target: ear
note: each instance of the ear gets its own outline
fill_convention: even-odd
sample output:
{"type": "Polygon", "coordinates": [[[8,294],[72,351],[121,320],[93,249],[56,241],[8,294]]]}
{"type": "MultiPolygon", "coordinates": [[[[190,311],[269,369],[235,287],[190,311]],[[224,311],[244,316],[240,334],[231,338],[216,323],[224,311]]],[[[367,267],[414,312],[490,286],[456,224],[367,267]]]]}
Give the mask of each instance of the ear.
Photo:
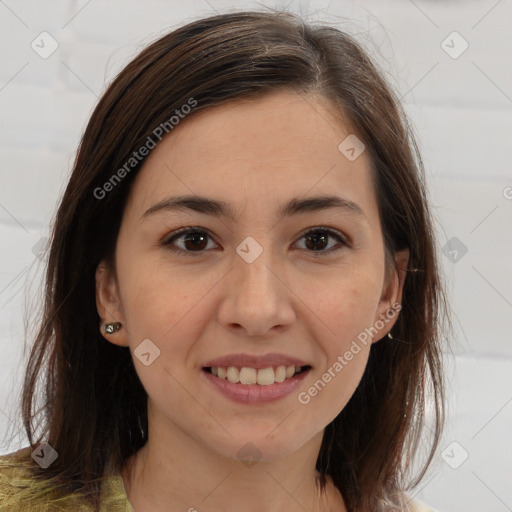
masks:
{"type": "Polygon", "coordinates": [[[410,253],[408,248],[394,253],[394,262],[387,272],[382,294],[379,303],[374,320],[374,329],[377,333],[373,338],[372,342],[377,342],[389,333],[396,322],[401,308],[403,289],[407,273],[408,264],[410,253]]]}
{"type": "Polygon", "coordinates": [[[117,283],[114,273],[106,263],[107,262],[103,261],[97,267],[95,276],[96,286],[96,304],[98,313],[101,319],[99,328],[103,337],[112,343],[121,346],[128,346],[128,338],[125,320],[123,315],[117,287],[117,283]],[[121,329],[117,332],[109,334],[105,332],[104,328],[105,324],[112,322],[119,322],[122,324],[121,329]]]}

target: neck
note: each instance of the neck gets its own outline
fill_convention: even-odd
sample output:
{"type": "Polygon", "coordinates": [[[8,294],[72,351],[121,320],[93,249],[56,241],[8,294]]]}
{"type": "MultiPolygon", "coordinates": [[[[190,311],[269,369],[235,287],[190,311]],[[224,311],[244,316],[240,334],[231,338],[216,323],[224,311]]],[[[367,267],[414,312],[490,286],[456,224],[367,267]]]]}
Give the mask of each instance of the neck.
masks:
{"type": "Polygon", "coordinates": [[[347,512],[340,493],[329,478],[326,488],[322,489],[317,481],[318,475],[315,465],[321,442],[321,433],[310,440],[298,450],[286,457],[271,461],[257,461],[245,464],[239,460],[228,459],[177,429],[170,429],[168,424],[164,432],[158,432],[158,428],[150,429],[147,444],[129,459],[122,472],[126,492],[135,512],[198,512],[206,509],[211,512],[233,512],[243,510],[247,512],[275,512],[285,510],[291,512],[309,510],[317,512],[347,512]]]}

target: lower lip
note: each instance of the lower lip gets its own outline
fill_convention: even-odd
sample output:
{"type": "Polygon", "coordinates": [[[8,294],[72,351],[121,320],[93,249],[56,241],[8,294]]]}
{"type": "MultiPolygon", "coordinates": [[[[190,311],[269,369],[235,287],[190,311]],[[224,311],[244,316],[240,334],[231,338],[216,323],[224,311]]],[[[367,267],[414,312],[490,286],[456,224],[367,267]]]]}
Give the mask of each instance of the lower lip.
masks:
{"type": "Polygon", "coordinates": [[[282,382],[264,386],[256,384],[252,385],[236,384],[224,379],[219,378],[207,371],[203,370],[201,372],[208,381],[219,391],[225,396],[236,402],[249,404],[255,404],[273,402],[283,398],[291,394],[302,382],[310,370],[310,368],[303,371],[291,378],[286,379],[282,382]]]}

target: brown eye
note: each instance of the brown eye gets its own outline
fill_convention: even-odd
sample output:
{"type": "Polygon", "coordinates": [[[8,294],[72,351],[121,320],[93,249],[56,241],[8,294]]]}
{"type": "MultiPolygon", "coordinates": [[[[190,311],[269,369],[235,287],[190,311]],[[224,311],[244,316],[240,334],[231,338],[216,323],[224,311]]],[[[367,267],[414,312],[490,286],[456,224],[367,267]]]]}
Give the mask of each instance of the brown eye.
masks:
{"type": "Polygon", "coordinates": [[[184,244],[187,250],[203,250],[207,245],[207,235],[200,233],[186,233],[183,238],[184,244]]]}
{"type": "Polygon", "coordinates": [[[317,250],[323,250],[328,244],[329,235],[324,232],[318,232],[318,231],[306,236],[306,248],[316,251],[317,250]]]}
{"type": "Polygon", "coordinates": [[[208,240],[212,238],[206,231],[194,228],[188,228],[175,233],[169,238],[163,241],[162,244],[168,247],[170,251],[190,253],[201,253],[206,249],[212,247],[208,247],[208,240]]]}
{"type": "MultiPolygon", "coordinates": [[[[174,252],[190,255],[199,255],[209,249],[215,248],[215,243],[207,231],[196,228],[185,228],[174,233],[161,243],[170,250],[174,252]],[[209,245],[210,240],[213,242],[214,246],[209,245]]],[[[344,236],[336,231],[326,228],[315,228],[306,232],[301,236],[300,240],[304,239],[305,243],[304,250],[315,253],[319,256],[331,254],[340,250],[344,247],[349,246],[349,244],[344,236]],[[332,245],[332,241],[339,242],[332,245]]]]}
{"type": "Polygon", "coordinates": [[[300,238],[305,240],[305,249],[309,252],[317,252],[321,254],[329,254],[335,252],[348,245],[346,239],[339,233],[330,229],[324,228],[318,228],[307,231],[300,238]],[[333,246],[329,247],[329,239],[333,239],[339,242],[333,246]],[[341,245],[341,247],[336,248],[336,245],[341,245]]]}

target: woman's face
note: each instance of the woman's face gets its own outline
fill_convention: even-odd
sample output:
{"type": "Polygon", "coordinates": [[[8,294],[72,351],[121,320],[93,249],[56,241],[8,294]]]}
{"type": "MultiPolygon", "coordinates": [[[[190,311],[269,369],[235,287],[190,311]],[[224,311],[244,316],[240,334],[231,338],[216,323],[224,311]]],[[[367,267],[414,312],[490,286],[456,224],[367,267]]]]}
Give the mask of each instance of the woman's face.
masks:
{"type": "MultiPolygon", "coordinates": [[[[401,287],[396,273],[385,274],[384,246],[367,150],[354,160],[359,149],[350,138],[339,148],[351,131],[331,115],[335,108],[320,97],[278,92],[257,100],[235,102],[189,116],[151,152],[134,182],[120,228],[115,257],[116,277],[101,264],[97,273],[97,300],[100,316],[106,321],[122,321],[122,330],[106,337],[113,343],[130,347],[137,372],[149,398],[150,422],[158,422],[228,458],[241,458],[252,442],[260,459],[271,460],[288,455],[322,434],[323,428],[339,414],[355,391],[365,369],[372,341],[377,342],[392,328],[393,320],[378,322],[401,298],[401,287]],[[172,203],[184,195],[192,198],[178,207],[172,203]],[[306,367],[301,373],[281,380],[293,373],[293,366],[306,367]],[[186,226],[192,233],[175,233],[186,226]]],[[[401,266],[405,266],[407,256],[399,254],[401,266]]]]}

